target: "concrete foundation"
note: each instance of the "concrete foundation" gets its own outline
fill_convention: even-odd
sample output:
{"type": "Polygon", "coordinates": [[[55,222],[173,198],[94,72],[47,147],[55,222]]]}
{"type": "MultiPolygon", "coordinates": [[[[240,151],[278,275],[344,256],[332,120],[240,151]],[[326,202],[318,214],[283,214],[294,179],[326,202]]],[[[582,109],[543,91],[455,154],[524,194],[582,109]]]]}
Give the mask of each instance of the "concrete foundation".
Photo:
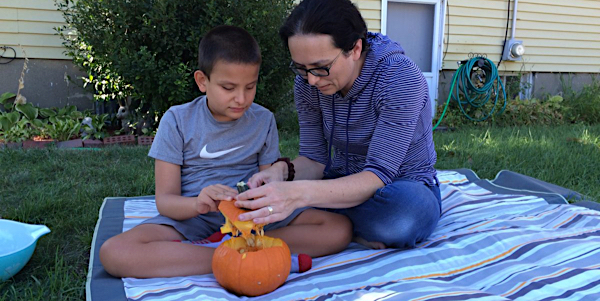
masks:
{"type": "Polygon", "coordinates": [[[557,73],[533,73],[533,96],[540,98],[546,95],[555,95],[567,92],[570,88],[574,91],[580,91],[584,87],[591,84],[595,78],[596,81],[600,80],[600,74],[587,74],[579,73],[575,74],[557,73]]]}
{"type": "MultiPolygon", "coordinates": [[[[574,91],[579,91],[584,87],[591,84],[594,80],[600,80],[600,74],[574,73],[544,73],[534,72],[531,77],[523,73],[521,81],[523,90],[529,89],[528,93],[530,97],[541,99],[550,95],[554,95],[563,94],[570,89],[574,91]]],[[[442,105],[446,103],[451,87],[453,77],[456,70],[445,70],[440,72],[438,93],[437,98],[437,104],[442,105]]],[[[518,76],[518,74],[509,74],[505,76],[518,76]]]]}
{"type": "MultiPolygon", "coordinates": [[[[24,76],[24,88],[21,90],[21,94],[26,97],[27,101],[32,104],[43,108],[48,107],[63,107],[69,105],[75,105],[79,110],[94,109],[94,105],[92,93],[83,89],[80,77],[85,76],[85,73],[81,71],[68,60],[29,59],[24,76]]],[[[24,59],[15,59],[9,63],[0,65],[0,94],[7,92],[17,93],[22,70],[23,70],[24,59]]]]}

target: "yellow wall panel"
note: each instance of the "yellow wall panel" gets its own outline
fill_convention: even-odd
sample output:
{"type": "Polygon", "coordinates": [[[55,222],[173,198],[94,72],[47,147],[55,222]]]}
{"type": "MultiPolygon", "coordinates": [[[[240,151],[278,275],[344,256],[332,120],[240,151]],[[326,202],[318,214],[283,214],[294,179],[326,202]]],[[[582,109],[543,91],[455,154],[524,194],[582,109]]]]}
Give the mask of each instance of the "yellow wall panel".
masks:
{"type": "Polygon", "coordinates": [[[567,1],[563,0],[526,0],[525,3],[533,3],[543,5],[548,5],[562,9],[565,8],[571,8],[596,9],[600,9],[600,2],[596,0],[571,0],[567,1]]]}
{"type": "Polygon", "coordinates": [[[375,20],[370,19],[366,19],[365,21],[369,31],[374,32],[380,32],[381,28],[381,22],[379,19],[375,20]]]}
{"type": "MultiPolygon", "coordinates": [[[[595,73],[600,73],[600,67],[596,65],[590,65],[585,58],[583,59],[571,59],[568,63],[551,61],[547,63],[539,62],[540,61],[535,62],[526,57],[524,61],[510,62],[505,62],[503,61],[499,69],[500,73],[507,72],[552,72],[595,73]]],[[[457,69],[457,62],[468,58],[461,54],[448,53],[444,62],[444,69],[457,69]]],[[[497,62],[498,59],[490,58],[492,61],[497,62]]]]}
{"type": "Polygon", "coordinates": [[[368,20],[366,19],[373,20],[380,20],[381,14],[381,12],[377,10],[361,10],[361,14],[363,18],[363,19],[368,20]]]}
{"type": "Polygon", "coordinates": [[[380,10],[381,8],[381,1],[377,0],[360,0],[358,1],[353,1],[353,2],[361,11],[364,10],[380,10]]]}
{"type": "Polygon", "coordinates": [[[43,47],[47,46],[50,47],[62,47],[62,40],[56,36],[50,35],[28,34],[21,33],[17,34],[5,33],[0,33],[0,41],[3,41],[4,45],[20,45],[24,47],[30,46],[43,47]]]}
{"type": "Polygon", "coordinates": [[[22,9],[18,9],[18,20],[27,21],[33,21],[42,22],[40,21],[49,22],[59,22],[63,23],[64,19],[60,11],[54,10],[44,10],[22,9]]]}
{"type": "MultiPolygon", "coordinates": [[[[518,38],[526,39],[527,38],[533,38],[555,40],[560,40],[567,43],[570,41],[598,41],[598,37],[588,34],[590,33],[571,32],[566,33],[559,31],[548,30],[544,31],[524,29],[519,29],[517,35],[518,38]]],[[[494,27],[488,27],[486,30],[476,33],[481,36],[498,37],[504,38],[505,30],[504,28],[494,27]]],[[[462,35],[468,35],[473,34],[473,29],[469,26],[454,26],[451,30],[451,34],[462,35]]]]}
{"type": "Polygon", "coordinates": [[[56,34],[56,30],[53,28],[63,25],[63,23],[36,22],[24,21],[4,21],[0,20],[0,24],[1,32],[6,33],[20,33],[39,34],[52,35],[56,34]]]}
{"type": "Polygon", "coordinates": [[[56,8],[54,4],[54,1],[50,0],[0,0],[0,7],[22,8],[29,9],[55,10],[56,8]]]}
{"type": "MultiPolygon", "coordinates": [[[[35,46],[23,46],[28,58],[47,59],[59,59],[70,60],[72,59],[64,54],[65,49],[62,47],[51,47],[45,46],[41,47],[35,46]]],[[[17,57],[22,58],[23,56],[20,46],[13,46],[17,54],[17,57]]]]}
{"type": "MultiPolygon", "coordinates": [[[[4,21],[0,19],[0,32],[10,33],[14,33],[18,32],[18,27],[17,22],[11,21],[4,21]]],[[[0,43],[4,43],[2,42],[0,42],[0,43]]]]}
{"type": "MultiPolygon", "coordinates": [[[[562,47],[542,47],[528,46],[528,52],[533,56],[545,56],[568,57],[579,57],[600,58],[600,52],[593,49],[588,49],[574,48],[570,49],[562,47]]],[[[474,52],[474,47],[467,45],[456,45],[449,47],[448,52],[457,53],[465,53],[474,52]]],[[[499,46],[477,45],[477,52],[484,53],[493,53],[497,52],[499,46]]],[[[499,53],[497,57],[488,57],[494,61],[499,61],[499,53]]]]}
{"type": "MultiPolygon", "coordinates": [[[[0,6],[0,20],[16,20],[17,15],[17,9],[13,8],[8,8],[0,6]]],[[[0,27],[0,32],[2,29],[2,27],[0,27]]]]}
{"type": "MultiPolygon", "coordinates": [[[[522,41],[527,50],[521,62],[504,62],[500,71],[557,72],[600,72],[600,1],[582,0],[520,0],[518,6],[515,38],[522,41]]],[[[450,0],[449,17],[445,29],[445,40],[450,42],[445,48],[447,53],[443,68],[457,69],[456,61],[467,58],[469,52],[484,53],[496,64],[500,59],[505,34],[508,0],[450,0]]],[[[507,39],[511,37],[512,18],[509,24],[507,39]]],[[[511,1],[511,19],[513,14],[514,1],[511,1]]]]}
{"type": "Polygon", "coordinates": [[[381,28],[381,0],[359,0],[357,1],[352,1],[358,8],[362,16],[365,20],[368,30],[372,32],[380,32],[381,28]]]}
{"type": "Polygon", "coordinates": [[[19,44],[25,50],[29,58],[62,59],[68,58],[62,53],[66,50],[62,47],[62,41],[55,31],[54,27],[59,27],[65,24],[62,14],[58,11],[54,5],[54,1],[48,0],[0,0],[0,44],[13,47],[17,50],[17,57],[23,57],[19,44]]]}
{"type": "MultiPolygon", "coordinates": [[[[527,46],[550,47],[570,49],[577,49],[600,50],[600,40],[590,41],[576,41],[566,43],[561,39],[556,39],[552,40],[548,39],[544,39],[530,38],[523,42],[527,46]]],[[[502,50],[503,38],[497,37],[482,36],[462,35],[453,35],[451,34],[449,46],[460,45],[499,45],[498,53],[502,50]]],[[[600,55],[600,51],[596,52],[600,55]]]]}

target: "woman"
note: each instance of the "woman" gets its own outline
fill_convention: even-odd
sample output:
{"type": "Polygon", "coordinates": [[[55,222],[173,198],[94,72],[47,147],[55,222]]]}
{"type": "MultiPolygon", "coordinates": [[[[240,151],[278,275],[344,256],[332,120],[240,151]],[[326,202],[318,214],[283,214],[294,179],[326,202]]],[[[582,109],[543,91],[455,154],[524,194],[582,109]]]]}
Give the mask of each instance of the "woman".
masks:
{"type": "Polygon", "coordinates": [[[266,223],[282,220],[299,207],[325,208],[348,216],[353,221],[355,240],[372,248],[407,248],[428,237],[436,226],[441,212],[439,187],[434,166],[436,159],[431,127],[432,119],[427,84],[418,67],[405,55],[401,47],[384,35],[367,32],[366,25],[357,8],[349,0],[304,0],[292,12],[280,30],[280,36],[290,52],[292,60],[290,67],[295,74],[295,99],[300,126],[300,156],[291,162],[276,162],[268,169],[254,175],[249,181],[250,190],[238,196],[236,204],[241,207],[259,210],[240,215],[240,219],[266,223]]]}

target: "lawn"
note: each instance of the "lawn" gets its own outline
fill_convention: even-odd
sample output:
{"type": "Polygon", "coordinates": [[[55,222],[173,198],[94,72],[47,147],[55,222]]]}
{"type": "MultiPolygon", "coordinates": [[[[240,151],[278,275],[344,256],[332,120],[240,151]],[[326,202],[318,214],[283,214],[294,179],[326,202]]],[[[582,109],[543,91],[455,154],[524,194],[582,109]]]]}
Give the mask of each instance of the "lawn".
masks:
{"type": "MultiPolygon", "coordinates": [[[[0,180],[0,217],[30,223],[46,225],[53,231],[40,239],[38,246],[30,262],[15,278],[0,284],[0,300],[81,300],[85,298],[85,284],[91,241],[98,214],[103,198],[110,196],[130,196],[149,195],[154,193],[153,161],[147,157],[148,147],[112,147],[99,150],[0,150],[0,165],[2,169],[0,180]]],[[[482,178],[492,178],[501,170],[506,169],[521,173],[581,192],[600,201],[600,126],[571,125],[554,127],[490,128],[463,129],[451,132],[435,132],[434,137],[438,154],[437,169],[470,168],[482,178]]],[[[281,133],[281,146],[283,155],[294,157],[297,153],[298,137],[292,134],[281,133]]]]}

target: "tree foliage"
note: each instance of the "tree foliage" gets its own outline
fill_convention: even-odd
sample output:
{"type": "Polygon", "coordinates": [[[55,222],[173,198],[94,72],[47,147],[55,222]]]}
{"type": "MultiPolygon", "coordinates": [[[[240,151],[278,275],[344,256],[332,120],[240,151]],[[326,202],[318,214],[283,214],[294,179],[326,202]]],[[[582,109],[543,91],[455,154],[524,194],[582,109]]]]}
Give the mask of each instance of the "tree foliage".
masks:
{"type": "Polygon", "coordinates": [[[197,67],[197,48],[202,35],[213,27],[224,24],[239,26],[249,31],[258,41],[263,56],[256,102],[274,111],[292,100],[285,97],[292,84],[292,77],[285,66],[289,60],[289,55],[280,42],[277,32],[293,5],[293,0],[129,0],[55,0],[58,8],[64,15],[67,25],[57,29],[64,41],[68,54],[88,75],[84,80],[85,84],[93,86],[96,100],[122,100],[128,96],[134,98],[135,112],[145,116],[149,114],[161,116],[170,106],[190,101],[200,93],[194,83],[193,74],[197,67]]]}

